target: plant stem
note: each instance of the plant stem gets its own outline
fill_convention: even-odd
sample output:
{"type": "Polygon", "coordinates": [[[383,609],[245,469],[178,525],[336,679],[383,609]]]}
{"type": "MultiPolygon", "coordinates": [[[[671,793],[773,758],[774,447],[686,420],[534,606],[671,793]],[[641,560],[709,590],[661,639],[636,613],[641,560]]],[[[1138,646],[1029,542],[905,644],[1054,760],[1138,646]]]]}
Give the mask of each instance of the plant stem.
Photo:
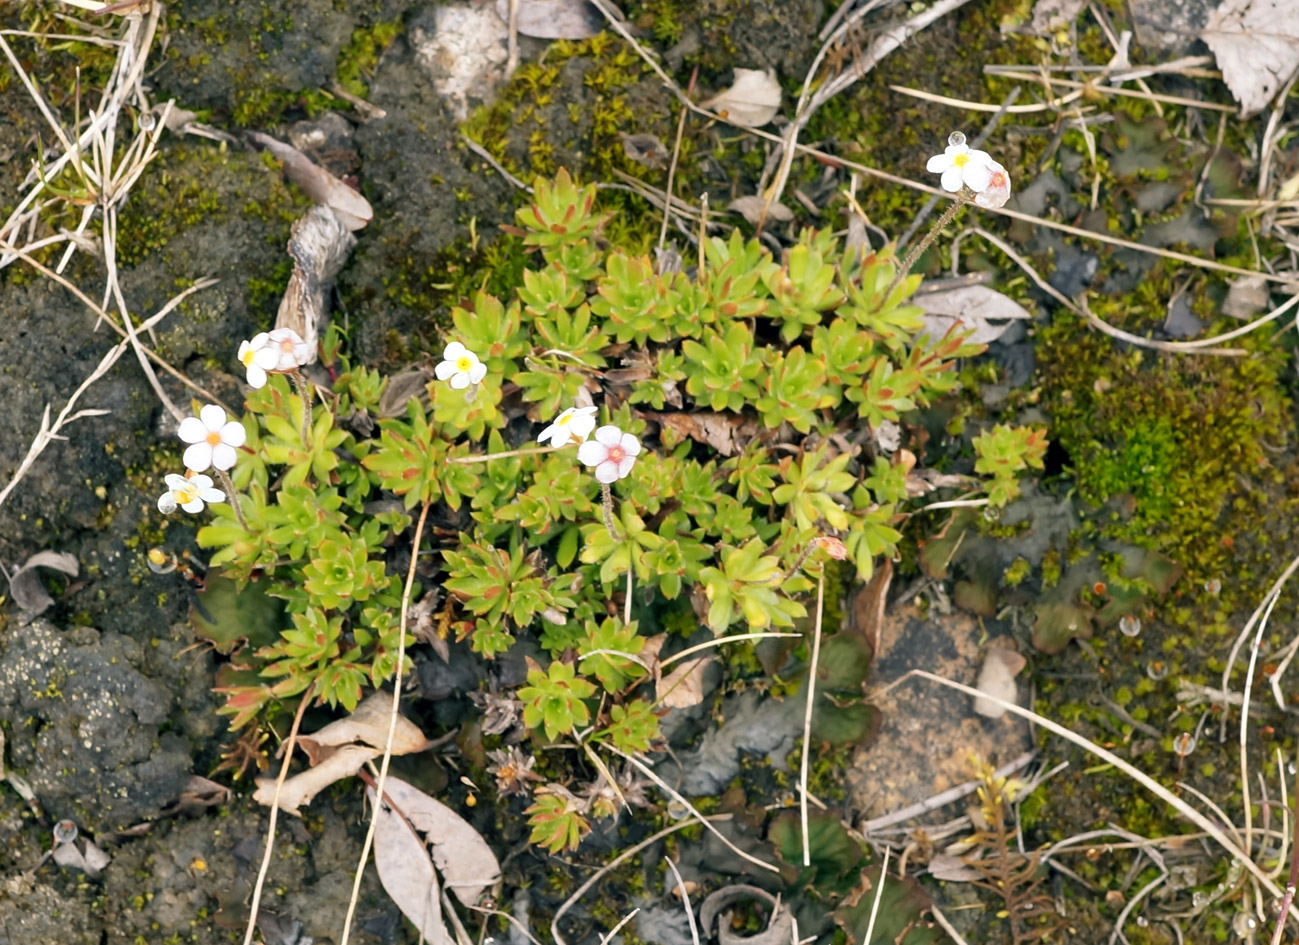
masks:
{"type": "Polygon", "coordinates": [[[810,738],[815,694],[815,686],[822,632],[824,581],[824,570],[818,579],[816,614],[815,618],[813,646],[809,671],[802,746],[802,756],[800,762],[800,817],[802,830],[803,866],[811,866],[808,812],[808,793],[809,759],[811,748],[810,738]]]}
{"type": "Polygon", "coordinates": [[[614,523],[613,510],[613,503],[610,485],[606,483],[601,483],[602,507],[604,522],[609,533],[616,543],[622,541],[622,537],[618,532],[614,523]]]}
{"type": "Polygon", "coordinates": [[[310,387],[301,371],[296,369],[290,373],[303,404],[303,413],[301,427],[301,436],[304,448],[310,448],[310,433],[312,406],[310,387]]]}
{"type": "Polygon", "coordinates": [[[222,484],[240,527],[247,531],[248,527],[239,503],[239,496],[230,477],[225,470],[217,469],[217,474],[222,484]]]}
{"type": "Polygon", "coordinates": [[[543,454],[553,452],[560,448],[547,446],[543,447],[522,448],[495,453],[456,457],[452,457],[448,461],[454,463],[467,464],[517,456],[543,454]]]}
{"type": "Polygon", "coordinates": [[[270,864],[279,809],[278,803],[282,787],[286,779],[297,738],[297,734],[307,705],[313,699],[316,687],[314,683],[302,696],[287,739],[284,745],[284,755],[271,803],[265,850],[251,901],[249,921],[244,938],[244,945],[251,945],[259,910],[259,903],[270,864]]]}
{"type": "Polygon", "coordinates": [[[942,230],[952,221],[969,199],[963,190],[957,193],[952,203],[944,213],[935,223],[926,235],[909,253],[899,268],[884,294],[885,300],[889,297],[894,289],[905,277],[918,258],[934,241],[942,230]]]}
{"type": "Polygon", "coordinates": [[[1276,925],[1271,941],[1271,945],[1280,945],[1288,918],[1288,914],[1296,893],[1296,886],[1299,881],[1299,773],[1296,773],[1295,811],[1291,818],[1293,833],[1288,877],[1276,925]]]}

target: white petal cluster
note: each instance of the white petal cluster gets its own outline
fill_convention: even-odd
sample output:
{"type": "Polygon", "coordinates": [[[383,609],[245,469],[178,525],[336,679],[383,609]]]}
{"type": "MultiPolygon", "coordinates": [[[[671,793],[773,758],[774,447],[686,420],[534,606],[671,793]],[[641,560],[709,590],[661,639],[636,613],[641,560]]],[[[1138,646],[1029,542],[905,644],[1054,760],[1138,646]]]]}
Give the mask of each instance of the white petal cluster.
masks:
{"type": "Polygon", "coordinates": [[[595,430],[593,438],[581,444],[578,451],[578,460],[588,467],[593,467],[596,480],[606,485],[626,477],[630,472],[642,448],[637,436],[621,431],[617,426],[607,425],[595,430]]]}
{"type": "Polygon", "coordinates": [[[201,409],[198,417],[189,417],[182,421],[178,430],[179,438],[189,445],[184,454],[183,460],[187,468],[196,472],[203,472],[210,468],[229,470],[235,465],[238,448],[244,445],[247,432],[238,420],[227,420],[226,412],[219,406],[210,404],[201,409]]]}
{"type": "Polygon", "coordinates": [[[966,143],[965,136],[959,132],[953,132],[949,137],[949,142],[943,153],[930,158],[926,165],[928,172],[941,174],[941,185],[947,192],[956,193],[966,189],[973,194],[974,202],[982,208],[994,209],[1005,204],[1010,194],[1009,176],[1005,168],[984,151],[970,148],[966,143]]]}
{"type": "Polygon", "coordinates": [[[285,328],[257,334],[250,340],[242,341],[238,350],[238,359],[245,368],[247,381],[253,387],[259,389],[264,386],[270,373],[292,373],[306,364],[310,356],[310,347],[294,330],[285,328]]]}
{"type": "Polygon", "coordinates": [[[586,407],[570,407],[565,410],[537,436],[537,441],[542,444],[549,439],[552,447],[560,448],[575,440],[579,442],[585,441],[595,428],[597,407],[592,406],[586,407]]]}
{"type": "Polygon", "coordinates": [[[447,345],[443,355],[443,359],[435,368],[435,376],[440,380],[448,381],[453,389],[462,390],[481,382],[486,374],[487,368],[475,354],[467,349],[461,342],[455,341],[447,345]]]}
{"type": "Polygon", "coordinates": [[[205,474],[193,474],[188,477],[170,473],[164,478],[168,489],[158,500],[157,506],[165,515],[174,512],[178,507],[189,513],[200,513],[205,507],[205,503],[224,502],[226,497],[221,490],[214,488],[213,480],[205,474]]]}

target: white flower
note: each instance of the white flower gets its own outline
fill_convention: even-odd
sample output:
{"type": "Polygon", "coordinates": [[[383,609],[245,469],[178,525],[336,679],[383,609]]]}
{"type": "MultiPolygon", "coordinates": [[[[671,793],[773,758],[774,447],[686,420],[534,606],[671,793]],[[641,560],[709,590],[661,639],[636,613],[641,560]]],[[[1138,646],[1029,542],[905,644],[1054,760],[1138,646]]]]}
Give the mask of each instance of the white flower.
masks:
{"type": "Polygon", "coordinates": [[[480,383],[486,375],[486,367],[473,352],[469,351],[462,343],[456,341],[449,344],[444,351],[443,360],[435,367],[435,375],[440,380],[449,380],[451,388],[459,390],[480,383]]]}
{"type": "Polygon", "coordinates": [[[297,332],[288,328],[278,328],[268,334],[267,348],[275,352],[278,358],[275,370],[284,373],[291,372],[307,364],[311,354],[310,347],[297,332]]]}
{"type": "Polygon", "coordinates": [[[536,437],[539,443],[550,439],[552,446],[556,448],[565,446],[572,440],[584,441],[596,427],[595,415],[598,409],[593,406],[567,408],[536,437]]]}
{"type": "Polygon", "coordinates": [[[986,151],[970,149],[965,143],[965,136],[958,131],[949,135],[949,143],[943,154],[931,157],[927,163],[927,171],[941,174],[941,185],[945,191],[956,193],[966,186],[977,193],[988,187],[995,163],[986,151]]]}
{"type": "Polygon", "coordinates": [[[250,340],[241,341],[238,351],[238,359],[246,369],[248,383],[254,388],[261,389],[267,382],[267,371],[276,369],[279,359],[278,353],[273,348],[268,347],[269,335],[263,332],[256,335],[250,340]]]}
{"type": "Polygon", "coordinates": [[[640,441],[633,434],[623,433],[617,426],[605,425],[596,430],[593,439],[585,441],[579,448],[578,458],[584,465],[595,468],[595,477],[599,482],[607,484],[628,476],[641,449],[640,441]]]}
{"type": "Polygon", "coordinates": [[[158,509],[165,514],[170,514],[178,507],[190,513],[202,512],[206,503],[224,502],[227,498],[222,491],[213,487],[213,480],[204,474],[195,474],[188,478],[177,474],[168,474],[165,479],[168,489],[158,500],[158,509]]]}
{"type": "Polygon", "coordinates": [[[181,441],[191,444],[184,453],[183,460],[187,468],[199,473],[215,466],[219,470],[228,470],[234,466],[237,458],[236,449],[245,443],[246,433],[241,423],[234,420],[227,422],[225,412],[220,406],[208,404],[202,408],[198,417],[191,417],[184,419],[177,430],[181,441]]]}
{"type": "Polygon", "coordinates": [[[1007,201],[1010,195],[1010,181],[1008,173],[1004,167],[995,161],[989,161],[992,173],[987,186],[975,194],[974,201],[978,206],[987,209],[994,209],[1003,206],[1007,201]]]}

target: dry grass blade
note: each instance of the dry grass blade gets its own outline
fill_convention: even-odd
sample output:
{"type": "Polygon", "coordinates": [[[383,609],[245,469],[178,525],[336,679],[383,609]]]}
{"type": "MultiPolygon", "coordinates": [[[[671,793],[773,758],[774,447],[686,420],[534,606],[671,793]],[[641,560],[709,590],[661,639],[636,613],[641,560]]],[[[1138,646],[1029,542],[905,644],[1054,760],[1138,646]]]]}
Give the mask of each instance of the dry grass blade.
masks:
{"type": "Polygon", "coordinates": [[[822,629],[824,586],[824,570],[818,579],[813,645],[809,670],[805,710],[799,785],[800,793],[800,814],[803,860],[804,866],[811,866],[810,853],[808,798],[809,759],[811,751],[811,731],[822,629]]]}

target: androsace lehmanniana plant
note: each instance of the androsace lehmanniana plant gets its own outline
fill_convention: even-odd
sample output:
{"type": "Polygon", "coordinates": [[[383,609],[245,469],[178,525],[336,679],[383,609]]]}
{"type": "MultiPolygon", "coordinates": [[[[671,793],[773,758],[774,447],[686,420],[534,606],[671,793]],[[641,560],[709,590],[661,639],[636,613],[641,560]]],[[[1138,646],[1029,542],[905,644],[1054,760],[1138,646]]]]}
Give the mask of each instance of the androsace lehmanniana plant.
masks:
{"type": "MultiPolygon", "coordinates": [[[[480,290],[450,309],[435,377],[402,404],[383,401],[387,378],[348,358],[335,328],[322,335],[319,361],[334,379],[331,391],[304,389],[302,372],[287,372],[271,333],[246,343],[237,359],[265,374],[238,421],[211,407],[185,425],[195,471],[232,466],[233,501],[214,504],[197,541],[212,552],[211,566],[282,610],[267,633],[241,627],[247,643],[220,680],[233,726],[263,725],[304,695],[349,708],[393,675],[400,636],[401,574],[417,553],[416,602],[436,583],[446,595],[422,632],[463,640],[480,659],[493,660],[523,642],[534,656],[516,718],[537,747],[559,738],[636,754],[661,744],[652,667],[662,646],[674,652],[701,624],[717,636],[791,626],[806,614],[814,577],[829,559],[845,557],[859,579],[869,578],[879,558],[896,556],[916,456],[987,477],[994,505],[1013,498],[1017,475],[1041,458],[1041,433],[999,427],[981,435],[866,457],[850,445],[887,422],[905,432],[915,412],[956,389],[958,361],[982,351],[958,333],[927,337],[919,309],[907,303],[920,278],[902,274],[890,251],[846,254],[831,232],[804,231],[779,257],[739,232],[706,238],[695,272],[661,272],[646,258],[599,240],[608,218],[596,208],[594,189],[560,176],[540,182],[512,231],[531,254],[520,285],[504,299],[480,290]],[[425,508],[436,527],[424,530],[425,547],[410,548],[414,515],[425,508]]],[[[578,793],[549,782],[536,787],[532,812],[536,841],[560,850],[581,840],[593,811],[578,793]]],[[[958,149],[940,172],[985,195],[1002,186],[995,162],[958,149]]]]}

